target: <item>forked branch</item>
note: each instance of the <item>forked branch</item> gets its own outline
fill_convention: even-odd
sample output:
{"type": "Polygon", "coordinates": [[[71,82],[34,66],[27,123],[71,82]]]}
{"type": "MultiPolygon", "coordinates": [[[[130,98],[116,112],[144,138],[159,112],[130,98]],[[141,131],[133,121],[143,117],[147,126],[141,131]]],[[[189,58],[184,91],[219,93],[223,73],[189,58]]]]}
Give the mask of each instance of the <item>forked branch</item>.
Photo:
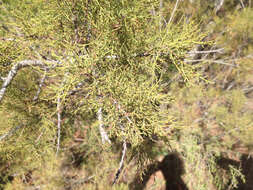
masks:
{"type": "Polygon", "coordinates": [[[41,61],[37,60],[26,60],[19,62],[13,65],[13,66],[9,72],[6,78],[2,78],[4,77],[0,78],[3,79],[3,83],[1,88],[0,91],[0,102],[1,102],[5,94],[7,88],[10,84],[13,79],[16,75],[19,69],[30,66],[43,66],[43,63],[41,61]]]}

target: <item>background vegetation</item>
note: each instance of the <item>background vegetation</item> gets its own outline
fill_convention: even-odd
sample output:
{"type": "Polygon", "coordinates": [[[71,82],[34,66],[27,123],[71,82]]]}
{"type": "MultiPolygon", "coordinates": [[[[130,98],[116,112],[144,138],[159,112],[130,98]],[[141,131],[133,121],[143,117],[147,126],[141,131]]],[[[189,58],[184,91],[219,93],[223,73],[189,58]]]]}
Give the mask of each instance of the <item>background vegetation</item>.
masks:
{"type": "Polygon", "coordinates": [[[219,0],[215,1],[203,0],[179,1],[163,0],[120,0],[101,1],[87,0],[23,0],[1,0],[0,6],[0,189],[67,189],[182,189],[199,190],[252,189],[253,162],[251,157],[253,132],[253,42],[253,13],[251,0],[219,0]]]}

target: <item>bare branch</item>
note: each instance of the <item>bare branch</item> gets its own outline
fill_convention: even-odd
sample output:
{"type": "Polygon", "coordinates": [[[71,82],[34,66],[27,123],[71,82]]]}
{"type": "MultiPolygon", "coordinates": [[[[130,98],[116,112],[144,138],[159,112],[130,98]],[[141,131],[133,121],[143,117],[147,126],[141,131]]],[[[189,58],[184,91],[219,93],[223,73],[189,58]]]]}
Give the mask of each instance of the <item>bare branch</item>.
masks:
{"type": "Polygon", "coordinates": [[[119,177],[123,167],[124,160],[126,153],[127,147],[126,140],[124,140],[123,145],[123,147],[121,159],[119,166],[119,167],[115,176],[113,183],[113,185],[116,183],[119,177]]]}
{"type": "MultiPolygon", "coordinates": [[[[221,48],[219,49],[202,51],[193,50],[188,52],[187,54],[201,54],[216,53],[223,53],[224,48],[221,48]]],[[[144,53],[134,54],[133,53],[133,57],[144,57],[153,56],[155,55],[145,52],[144,53]]],[[[117,55],[109,55],[104,57],[107,59],[117,59],[120,57],[117,55]]],[[[169,53],[162,53],[158,56],[164,56],[169,55],[169,53]]]]}
{"type": "Polygon", "coordinates": [[[243,2],[243,0],[240,0],[240,1],[242,8],[245,8],[245,6],[243,2]]]}
{"type": "Polygon", "coordinates": [[[16,131],[22,127],[22,125],[20,125],[16,127],[11,129],[10,131],[1,136],[0,137],[0,141],[1,141],[11,135],[16,131]]]}
{"type": "Polygon", "coordinates": [[[81,185],[89,181],[96,176],[94,175],[84,178],[76,180],[73,180],[72,184],[73,183],[71,186],[75,186],[75,187],[79,185],[81,185]]]}
{"type": "Polygon", "coordinates": [[[44,134],[45,130],[45,128],[40,134],[35,141],[37,143],[40,139],[43,134],[44,134]]]}
{"type": "Polygon", "coordinates": [[[34,95],[33,101],[37,101],[39,96],[41,92],[41,89],[44,84],[46,78],[47,70],[45,70],[45,72],[43,76],[40,81],[38,89],[35,96],[34,95]]]}
{"type": "Polygon", "coordinates": [[[106,132],[103,127],[103,119],[102,112],[102,108],[99,108],[98,112],[97,113],[98,118],[99,122],[99,129],[102,140],[103,145],[104,144],[106,140],[110,145],[111,143],[111,142],[106,132]]]}
{"type": "Polygon", "coordinates": [[[224,3],[224,0],[218,0],[216,1],[215,10],[216,15],[217,13],[222,7],[224,3]]]}
{"type": "Polygon", "coordinates": [[[195,60],[184,60],[184,62],[189,63],[199,62],[203,62],[203,61],[215,63],[229,66],[236,67],[236,65],[231,64],[227,63],[222,60],[213,60],[209,59],[211,60],[207,59],[199,59],[195,60]]]}
{"type": "MultiPolygon", "coordinates": [[[[58,94],[57,101],[57,147],[56,154],[57,156],[60,148],[61,129],[61,120],[62,122],[61,115],[62,114],[61,107],[61,96],[63,93],[63,91],[62,91],[58,94]]],[[[67,79],[67,77],[69,73],[70,72],[65,72],[65,74],[63,80],[61,82],[61,87],[63,87],[67,79]]]]}
{"type": "Polygon", "coordinates": [[[26,60],[19,62],[15,64],[14,65],[9,72],[7,77],[5,78],[3,79],[5,79],[0,90],[0,103],[3,98],[7,88],[13,79],[16,75],[19,69],[29,66],[44,66],[42,62],[38,60],[26,60]]]}
{"type": "Polygon", "coordinates": [[[220,49],[211,50],[203,51],[191,51],[187,53],[189,54],[199,54],[214,53],[223,53],[224,48],[220,48],[220,49]]]}
{"type": "Polygon", "coordinates": [[[160,12],[160,16],[159,27],[160,31],[162,28],[163,17],[162,14],[163,4],[163,0],[160,0],[160,4],[159,7],[160,11],[158,12],[160,12]]]}
{"type": "Polygon", "coordinates": [[[76,85],[74,90],[69,91],[68,95],[72,95],[79,91],[80,88],[84,85],[86,81],[82,81],[80,82],[76,85]]]}
{"type": "MultiPolygon", "coordinates": [[[[91,40],[92,33],[91,28],[92,30],[91,25],[91,24],[88,20],[89,19],[88,15],[91,11],[91,5],[90,7],[91,0],[88,0],[87,9],[87,14],[86,12],[87,16],[87,20],[85,22],[86,22],[85,25],[87,25],[87,32],[88,30],[86,37],[86,44],[88,44],[90,43],[90,38],[91,40]]],[[[85,50],[86,48],[87,54],[88,52],[89,45],[86,45],[85,50]]]]}
{"type": "Polygon", "coordinates": [[[180,0],[177,0],[172,13],[168,23],[169,24],[172,22],[174,15],[178,6],[178,4],[180,0]]]}
{"type": "Polygon", "coordinates": [[[61,130],[61,101],[60,94],[57,99],[57,145],[56,156],[58,153],[60,148],[60,144],[61,130]]]}

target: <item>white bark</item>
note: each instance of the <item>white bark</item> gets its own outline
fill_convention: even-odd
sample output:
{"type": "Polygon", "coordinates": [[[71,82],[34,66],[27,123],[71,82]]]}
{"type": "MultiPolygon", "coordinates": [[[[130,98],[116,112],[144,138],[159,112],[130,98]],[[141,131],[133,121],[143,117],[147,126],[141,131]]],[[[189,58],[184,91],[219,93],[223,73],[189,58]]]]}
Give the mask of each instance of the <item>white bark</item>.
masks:
{"type": "Polygon", "coordinates": [[[5,78],[1,78],[3,79],[3,83],[1,88],[0,91],[0,102],[1,102],[5,94],[7,88],[10,84],[13,79],[16,75],[19,69],[29,66],[43,66],[43,65],[42,61],[38,60],[25,60],[20,62],[19,62],[13,65],[13,66],[9,72],[7,77],[5,78]]]}
{"type": "Polygon", "coordinates": [[[99,129],[102,140],[103,145],[106,141],[110,144],[111,144],[111,142],[104,128],[103,121],[102,108],[99,108],[98,112],[97,113],[99,124],[99,129]]]}

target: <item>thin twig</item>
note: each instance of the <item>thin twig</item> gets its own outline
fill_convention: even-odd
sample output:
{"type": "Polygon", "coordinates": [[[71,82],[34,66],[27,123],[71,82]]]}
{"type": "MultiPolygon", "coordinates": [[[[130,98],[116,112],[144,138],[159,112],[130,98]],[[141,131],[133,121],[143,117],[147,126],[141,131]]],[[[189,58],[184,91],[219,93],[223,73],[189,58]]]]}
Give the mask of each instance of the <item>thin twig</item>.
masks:
{"type": "Polygon", "coordinates": [[[224,48],[220,48],[220,49],[211,50],[203,51],[191,51],[187,53],[190,54],[200,54],[213,53],[218,53],[216,52],[221,53],[223,53],[221,52],[225,49],[224,48]]]}
{"type": "MultiPolygon", "coordinates": [[[[61,123],[62,121],[61,116],[62,112],[61,99],[61,95],[63,94],[63,90],[58,94],[57,101],[57,147],[56,154],[57,156],[60,148],[61,129],[61,123]]],[[[66,83],[67,77],[69,74],[69,72],[65,72],[63,80],[61,82],[61,88],[62,90],[65,83],[66,83]]]]}
{"type": "Polygon", "coordinates": [[[99,108],[99,109],[97,113],[99,124],[99,129],[102,140],[103,145],[104,144],[106,140],[110,145],[111,143],[111,142],[107,134],[107,133],[103,127],[103,119],[102,112],[102,108],[99,108]]]}
{"type": "Polygon", "coordinates": [[[40,81],[38,89],[35,96],[34,95],[33,101],[37,101],[39,96],[40,95],[42,86],[44,85],[47,73],[47,70],[45,70],[45,72],[43,76],[40,81]]]}
{"type": "Polygon", "coordinates": [[[1,77],[1,74],[0,76],[0,80],[5,81],[7,79],[5,77],[1,77]]]}
{"type": "Polygon", "coordinates": [[[87,32],[85,42],[86,45],[85,46],[86,53],[88,54],[89,50],[89,46],[90,40],[92,36],[92,31],[91,22],[89,20],[89,15],[91,11],[91,5],[90,7],[91,0],[88,0],[86,6],[87,4],[86,11],[87,9],[86,14],[85,18],[86,16],[86,18],[84,22],[84,25],[87,26],[87,32]]]}
{"type": "Polygon", "coordinates": [[[121,159],[118,170],[117,170],[113,183],[113,185],[116,183],[119,177],[123,167],[124,160],[126,153],[127,147],[126,140],[124,140],[123,145],[123,147],[121,159]]]}
{"type": "Polygon", "coordinates": [[[160,13],[160,15],[159,28],[161,32],[163,19],[162,13],[163,5],[163,0],[160,0],[160,4],[159,6],[160,12],[159,10],[160,13]]]}
{"type": "Polygon", "coordinates": [[[43,134],[44,134],[45,130],[43,130],[40,134],[35,141],[37,143],[40,139],[43,134]]]}
{"type": "Polygon", "coordinates": [[[57,102],[57,145],[56,156],[58,153],[60,148],[60,144],[61,130],[61,100],[60,95],[58,95],[57,102]]]}
{"type": "Polygon", "coordinates": [[[86,81],[82,81],[80,82],[76,85],[74,90],[69,91],[68,95],[73,95],[80,90],[80,88],[84,85],[86,81]]]}
{"type": "Polygon", "coordinates": [[[0,136],[0,141],[1,141],[11,135],[16,131],[22,127],[22,125],[20,125],[16,127],[11,129],[11,130],[4,134],[5,135],[0,136]]]}
{"type": "Polygon", "coordinates": [[[87,182],[96,176],[94,175],[87,177],[82,179],[76,180],[72,182],[73,184],[73,186],[77,186],[83,184],[87,182]]]}
{"type": "Polygon", "coordinates": [[[183,60],[187,63],[202,62],[206,61],[204,62],[210,62],[214,63],[221,64],[229,66],[236,67],[236,65],[234,65],[227,63],[222,60],[213,60],[209,59],[211,60],[207,59],[199,59],[195,60],[183,60]]]}
{"type": "Polygon", "coordinates": [[[180,0],[177,0],[172,13],[168,23],[169,24],[172,22],[174,15],[178,6],[178,4],[180,0]]]}
{"type": "Polygon", "coordinates": [[[7,77],[5,79],[0,90],[0,103],[3,98],[7,88],[13,79],[16,75],[19,69],[29,66],[44,66],[42,62],[43,61],[37,60],[25,60],[20,62],[19,62],[15,64],[14,65],[9,72],[7,77]]]}

